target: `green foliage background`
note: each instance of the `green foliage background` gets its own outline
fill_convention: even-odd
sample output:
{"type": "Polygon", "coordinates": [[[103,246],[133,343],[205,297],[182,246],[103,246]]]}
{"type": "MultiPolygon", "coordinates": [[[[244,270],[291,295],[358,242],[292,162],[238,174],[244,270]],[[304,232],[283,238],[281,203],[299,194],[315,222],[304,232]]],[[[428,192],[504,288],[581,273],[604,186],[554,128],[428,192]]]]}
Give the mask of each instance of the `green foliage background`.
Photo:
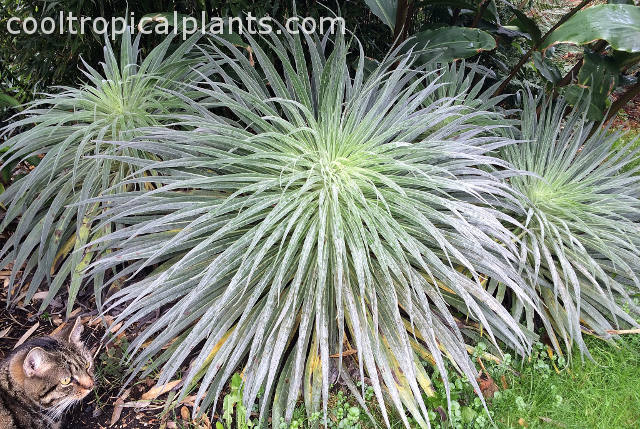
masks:
{"type": "MultiPolygon", "coordinates": [[[[0,27],[3,35],[0,39],[0,89],[23,103],[34,99],[34,93],[45,91],[50,85],[70,85],[78,83],[82,76],[80,69],[82,60],[94,66],[102,60],[104,38],[92,33],[83,35],[59,34],[46,35],[38,33],[32,35],[24,34],[12,35],[6,32],[7,22],[11,17],[25,18],[31,16],[40,20],[45,17],[57,17],[60,11],[78,16],[104,17],[109,23],[112,17],[126,16],[127,12],[134,13],[137,20],[146,14],[171,11],[199,17],[203,10],[209,17],[241,16],[249,11],[255,16],[271,16],[279,20],[292,15],[294,2],[285,0],[269,2],[257,0],[236,0],[228,1],[214,0],[152,1],[148,0],[132,2],[121,0],[93,1],[73,0],[0,0],[0,27]]],[[[365,51],[370,55],[383,56],[391,44],[391,36],[387,27],[370,11],[363,0],[338,0],[325,6],[314,0],[297,0],[295,4],[298,15],[315,17],[328,16],[336,10],[346,19],[348,29],[355,29],[355,33],[365,45],[365,51]]],[[[141,50],[144,57],[164,36],[150,35],[144,37],[141,43],[141,50]]],[[[7,119],[7,111],[0,119],[7,119]]]]}

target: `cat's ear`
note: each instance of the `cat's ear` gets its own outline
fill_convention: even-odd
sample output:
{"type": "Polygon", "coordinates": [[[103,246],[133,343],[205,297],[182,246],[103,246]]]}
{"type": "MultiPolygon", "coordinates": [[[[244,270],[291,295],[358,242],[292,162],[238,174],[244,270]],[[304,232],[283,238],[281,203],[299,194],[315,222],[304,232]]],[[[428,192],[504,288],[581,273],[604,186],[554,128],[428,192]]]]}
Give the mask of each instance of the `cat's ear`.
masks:
{"type": "Polygon", "coordinates": [[[23,362],[23,368],[24,372],[27,377],[40,376],[44,375],[52,366],[51,360],[46,351],[39,347],[35,347],[27,353],[23,362]]]}
{"type": "Polygon", "coordinates": [[[69,323],[59,332],[52,336],[69,343],[74,344],[79,346],[82,345],[81,341],[81,335],[84,328],[81,322],[81,318],[79,317],[75,319],[73,324],[69,323]]]}

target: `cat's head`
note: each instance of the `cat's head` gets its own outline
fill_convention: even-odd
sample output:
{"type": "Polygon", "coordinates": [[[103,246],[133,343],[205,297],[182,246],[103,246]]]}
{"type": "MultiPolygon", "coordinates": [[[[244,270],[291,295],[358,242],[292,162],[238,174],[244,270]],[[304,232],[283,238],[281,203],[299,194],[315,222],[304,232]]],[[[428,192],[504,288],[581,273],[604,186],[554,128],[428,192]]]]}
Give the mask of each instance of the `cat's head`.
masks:
{"type": "Polygon", "coordinates": [[[34,339],[26,343],[22,347],[26,353],[22,362],[23,380],[23,388],[31,401],[41,407],[52,417],[57,418],[70,406],[86,397],[94,387],[93,359],[89,351],[81,340],[81,335],[83,328],[78,317],[74,324],[69,324],[59,332],[53,335],[34,339]]]}

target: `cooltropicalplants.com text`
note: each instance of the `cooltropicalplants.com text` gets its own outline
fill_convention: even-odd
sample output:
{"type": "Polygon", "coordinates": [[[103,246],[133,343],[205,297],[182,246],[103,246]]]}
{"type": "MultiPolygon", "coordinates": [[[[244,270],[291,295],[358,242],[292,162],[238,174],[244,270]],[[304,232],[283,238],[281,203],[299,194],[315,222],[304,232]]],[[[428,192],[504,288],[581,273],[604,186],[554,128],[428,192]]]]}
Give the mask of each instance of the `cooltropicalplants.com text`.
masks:
{"type": "Polygon", "coordinates": [[[39,20],[33,17],[21,19],[17,17],[10,18],[7,22],[7,29],[10,34],[33,34],[37,33],[48,34],[85,34],[89,32],[102,35],[110,34],[113,40],[118,35],[123,33],[129,28],[134,32],[145,34],[181,34],[184,39],[197,32],[220,35],[227,34],[268,34],[274,32],[278,34],[285,32],[292,34],[337,33],[345,34],[345,23],[342,17],[323,17],[317,18],[296,16],[289,18],[280,25],[270,17],[258,17],[248,13],[242,17],[207,17],[204,11],[199,18],[181,14],[176,12],[151,15],[146,15],[138,20],[133,12],[127,17],[112,17],[108,20],[104,17],[76,16],[71,12],[65,13],[61,11],[56,18],[52,17],[46,17],[39,20]]]}

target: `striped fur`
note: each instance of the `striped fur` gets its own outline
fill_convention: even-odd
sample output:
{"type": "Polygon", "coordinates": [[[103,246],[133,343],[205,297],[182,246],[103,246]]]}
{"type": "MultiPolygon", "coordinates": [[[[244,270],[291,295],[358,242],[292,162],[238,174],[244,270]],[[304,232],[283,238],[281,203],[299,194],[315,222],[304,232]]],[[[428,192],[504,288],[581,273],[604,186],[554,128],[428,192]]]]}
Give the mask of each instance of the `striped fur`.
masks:
{"type": "Polygon", "coordinates": [[[85,397],[93,389],[94,381],[92,356],[80,340],[82,326],[77,319],[75,324],[69,326],[56,335],[32,339],[17,348],[0,363],[0,429],[59,429],[61,417],[68,408],[85,397]]]}

